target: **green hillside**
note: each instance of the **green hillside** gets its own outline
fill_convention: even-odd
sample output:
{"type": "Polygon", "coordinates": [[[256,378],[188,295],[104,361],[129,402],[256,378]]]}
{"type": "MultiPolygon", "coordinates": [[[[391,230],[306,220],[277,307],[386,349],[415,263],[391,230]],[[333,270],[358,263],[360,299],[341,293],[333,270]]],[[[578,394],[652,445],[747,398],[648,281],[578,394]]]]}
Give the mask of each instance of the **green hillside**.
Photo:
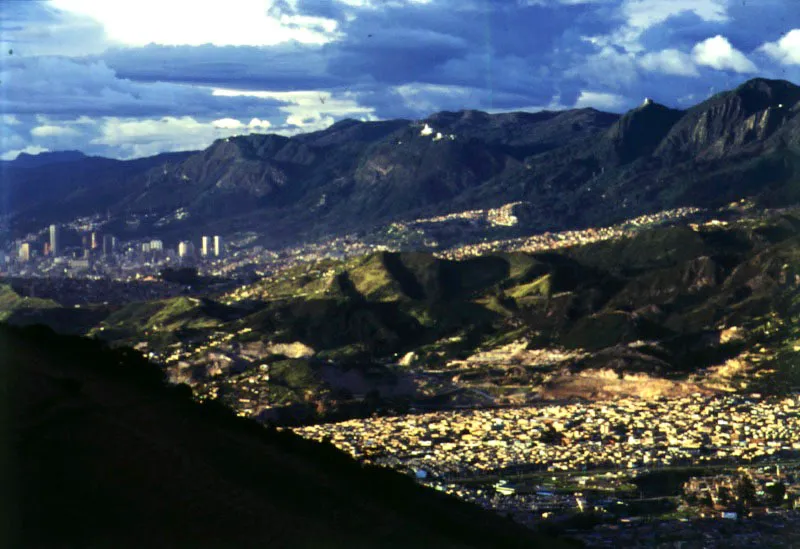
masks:
{"type": "MultiPolygon", "coordinates": [[[[204,396],[225,395],[224,402],[258,412],[275,405],[311,405],[335,395],[364,394],[377,388],[402,400],[456,388],[464,381],[410,388],[403,377],[450,367],[454,361],[521,340],[528,351],[573,353],[568,361],[543,368],[522,363],[522,371],[506,356],[519,390],[546,390],[556,378],[581,372],[613,372],[621,376],[636,374],[701,385],[711,390],[785,391],[800,385],[794,366],[796,297],[800,286],[800,215],[795,211],[735,221],[648,229],[635,236],[540,253],[497,253],[459,261],[442,259],[426,253],[377,253],[358,258],[296,267],[209,300],[184,297],[128,305],[103,317],[84,332],[122,346],[142,344],[164,363],[171,378],[188,382],[204,396]],[[272,364],[277,369],[271,382],[257,372],[266,372],[272,364]],[[303,348],[301,356],[282,349],[303,348]],[[291,376],[292,368],[302,369],[303,375],[291,376]]],[[[476,365],[471,375],[484,391],[506,383],[504,370],[476,365]]],[[[21,323],[15,308],[8,321],[21,323]]],[[[67,313],[51,306],[47,315],[67,313]]]]}

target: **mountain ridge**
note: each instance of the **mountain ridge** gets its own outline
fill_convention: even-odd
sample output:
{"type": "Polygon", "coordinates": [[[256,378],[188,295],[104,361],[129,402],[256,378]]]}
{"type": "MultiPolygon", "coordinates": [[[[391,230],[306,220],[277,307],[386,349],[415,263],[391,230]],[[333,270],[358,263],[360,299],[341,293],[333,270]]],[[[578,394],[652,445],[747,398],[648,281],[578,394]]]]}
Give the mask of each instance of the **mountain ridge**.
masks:
{"type": "MultiPolygon", "coordinates": [[[[535,204],[528,231],[577,228],[612,224],[624,218],[681,206],[716,207],[741,198],[769,201],[800,198],[797,182],[800,171],[800,89],[791,82],[758,78],[710,98],[684,111],[649,102],[621,115],[588,109],[490,114],[473,110],[443,111],[417,121],[397,120],[370,122],[345,119],[324,130],[290,137],[260,133],[217,140],[203,151],[181,153],[169,159],[155,157],[111,167],[94,182],[95,194],[85,186],[51,193],[62,209],[24,192],[44,169],[5,171],[4,183],[17,190],[19,205],[9,201],[8,208],[23,229],[46,220],[61,221],[90,207],[75,198],[88,196],[95,211],[110,211],[115,219],[149,212],[166,216],[183,207],[189,216],[157,227],[143,223],[130,234],[187,234],[211,223],[216,233],[248,230],[262,233],[267,243],[369,229],[388,222],[524,201],[535,204]]],[[[90,160],[70,162],[65,178],[90,160]]]]}

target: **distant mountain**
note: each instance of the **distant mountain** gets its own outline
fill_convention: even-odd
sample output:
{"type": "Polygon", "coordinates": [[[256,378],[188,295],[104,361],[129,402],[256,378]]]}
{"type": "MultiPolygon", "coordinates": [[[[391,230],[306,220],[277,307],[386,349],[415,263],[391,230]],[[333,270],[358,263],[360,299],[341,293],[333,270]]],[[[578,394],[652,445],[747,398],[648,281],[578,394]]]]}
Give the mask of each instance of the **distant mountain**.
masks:
{"type": "Polygon", "coordinates": [[[192,153],[185,152],[160,154],[152,157],[123,161],[99,157],[88,157],[74,151],[66,153],[45,153],[29,157],[20,155],[16,160],[0,163],[0,213],[9,213],[13,215],[15,225],[22,233],[51,223],[67,221],[79,216],[106,212],[111,206],[125,199],[129,187],[137,176],[157,166],[167,166],[171,163],[180,162],[190,157],[192,153]]]}
{"type": "Polygon", "coordinates": [[[277,432],[238,417],[218,404],[197,404],[186,386],[165,386],[162,372],[130,349],[110,350],[97,341],[57,335],[42,327],[15,329],[0,324],[0,351],[4,361],[0,374],[8,414],[3,414],[2,481],[7,504],[0,532],[3,547],[197,547],[353,548],[382,547],[458,548],[483,547],[570,547],[557,539],[542,536],[497,515],[416,485],[410,478],[384,468],[364,467],[329,445],[304,440],[288,432],[277,432]]]}
{"type": "Polygon", "coordinates": [[[26,153],[20,153],[14,160],[8,161],[4,161],[3,164],[15,167],[30,168],[34,168],[52,164],[72,162],[84,159],[88,157],[79,151],[57,151],[55,152],[44,152],[34,155],[26,153]]]}
{"type": "Polygon", "coordinates": [[[477,111],[441,112],[419,121],[398,120],[378,122],[341,121],[322,131],[291,137],[272,135],[249,135],[218,140],[203,151],[124,162],[88,158],[72,162],[57,173],[41,168],[3,172],[3,184],[16,189],[7,203],[21,227],[90,210],[109,211],[118,219],[139,214],[153,214],[133,231],[185,236],[202,230],[223,233],[255,229],[272,242],[284,242],[342,231],[362,230],[390,221],[525,201],[533,204],[529,229],[560,229],[611,223],[645,213],[681,206],[715,207],[747,196],[765,205],[800,201],[800,88],[787,81],[754,79],[730,91],[719,94],[683,112],[649,101],[621,116],[584,108],[557,112],[489,114],[477,111]],[[53,189],[45,195],[31,191],[44,180],[53,189]],[[188,213],[179,220],[171,215],[179,207],[188,213]]]}

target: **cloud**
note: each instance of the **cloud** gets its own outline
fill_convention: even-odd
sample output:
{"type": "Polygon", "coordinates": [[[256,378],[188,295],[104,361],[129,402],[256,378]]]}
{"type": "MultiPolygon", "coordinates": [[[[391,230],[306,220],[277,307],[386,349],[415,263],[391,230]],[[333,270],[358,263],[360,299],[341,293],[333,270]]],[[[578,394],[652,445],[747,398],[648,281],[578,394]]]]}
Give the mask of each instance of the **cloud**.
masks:
{"type": "Polygon", "coordinates": [[[238,0],[234,3],[216,2],[198,2],[194,0],[117,0],[110,2],[103,0],[51,0],[51,6],[66,12],[90,18],[100,23],[111,41],[130,46],[143,46],[152,43],[166,45],[195,45],[211,44],[220,46],[271,45],[294,40],[303,43],[323,44],[336,38],[337,21],[323,18],[289,14],[267,9],[264,0],[238,0]]]}
{"type": "MultiPolygon", "coordinates": [[[[285,121],[286,125],[313,131],[324,128],[334,123],[336,118],[347,117],[356,117],[368,120],[375,120],[374,108],[360,105],[352,92],[345,92],[336,96],[330,92],[301,91],[289,92],[284,92],[220,89],[215,89],[213,93],[215,97],[234,97],[257,98],[263,100],[276,100],[282,103],[280,111],[286,115],[285,121]]],[[[255,121],[261,124],[265,122],[255,119],[250,124],[255,121]]]]}
{"type": "Polygon", "coordinates": [[[610,111],[616,111],[622,108],[626,104],[626,99],[622,96],[610,93],[589,91],[583,90],[580,94],[574,106],[576,108],[584,108],[591,107],[599,110],[610,111]]]}
{"type": "Polygon", "coordinates": [[[16,56],[28,57],[44,55],[67,56],[76,56],[102,53],[112,44],[106,35],[102,23],[83,15],[62,12],[43,2],[19,1],[17,2],[4,2],[2,17],[0,21],[0,51],[4,52],[13,49],[16,56]]]}
{"type": "Polygon", "coordinates": [[[564,6],[590,4],[609,4],[613,2],[613,0],[519,0],[519,5],[530,6],[564,6]]]}
{"type": "Polygon", "coordinates": [[[691,55],[680,51],[676,49],[667,49],[657,52],[651,52],[643,55],[639,58],[638,63],[644,70],[652,72],[659,72],[664,74],[680,76],[699,76],[700,74],[691,55]]]}
{"type": "Polygon", "coordinates": [[[30,130],[31,135],[35,137],[74,137],[80,135],[80,132],[73,128],[70,127],[47,124],[45,125],[38,126],[30,130]]]}
{"type": "Polygon", "coordinates": [[[271,127],[273,125],[269,121],[265,120],[261,120],[257,118],[252,118],[248,124],[248,127],[254,129],[266,129],[271,127]]]}
{"type": "Polygon", "coordinates": [[[644,96],[683,107],[706,98],[711,92],[735,87],[752,75],[800,80],[798,53],[799,30],[786,25],[797,12],[793,1],[753,0],[743,5],[737,0],[441,0],[426,2],[406,0],[238,0],[222,4],[171,0],[56,0],[52,2],[6,2],[0,22],[0,43],[15,53],[0,57],[0,112],[4,113],[0,153],[36,146],[53,150],[63,145],[89,153],[124,157],[180,148],[198,149],[218,136],[255,131],[289,134],[322,128],[342,118],[423,118],[436,111],[474,108],[496,112],[587,106],[616,111],[639,104],[644,96]]]}
{"type": "Polygon", "coordinates": [[[724,0],[628,0],[623,2],[621,10],[627,21],[628,26],[634,29],[643,30],[665,22],[670,18],[688,12],[692,12],[705,21],[723,22],[728,20],[726,7],[728,2],[724,0]]]}
{"type": "Polygon", "coordinates": [[[696,44],[692,51],[692,55],[696,63],[714,68],[718,70],[730,70],[740,73],[756,73],[758,70],[754,63],[747,58],[743,53],[734,48],[726,38],[720,34],[696,44]]]}
{"type": "Polygon", "coordinates": [[[644,53],[645,47],[642,43],[643,35],[655,28],[667,26],[673,21],[689,16],[705,23],[721,24],[730,20],[727,11],[728,0],[622,0],[614,13],[606,16],[610,21],[621,21],[620,25],[603,34],[587,37],[599,47],[615,47],[631,53],[644,53]]]}
{"type": "Polygon", "coordinates": [[[581,64],[565,71],[564,76],[577,79],[583,83],[595,86],[602,86],[611,90],[620,91],[631,87],[639,80],[639,74],[635,56],[631,53],[621,52],[613,47],[605,46],[597,53],[587,56],[581,64]]]}
{"type": "Polygon", "coordinates": [[[760,49],[776,61],[783,65],[800,65],[800,29],[793,29],[778,40],[774,42],[768,42],[762,45],[760,49]]]}
{"type": "Polygon", "coordinates": [[[6,126],[10,126],[22,124],[19,118],[14,115],[6,114],[2,114],[4,115],[0,115],[0,123],[6,126]]]}
{"type": "Polygon", "coordinates": [[[209,146],[214,140],[235,135],[256,133],[257,127],[252,128],[240,123],[238,125],[228,122],[221,124],[217,121],[204,122],[188,116],[181,117],[163,117],[159,119],[146,119],[107,117],[98,121],[96,135],[90,142],[93,146],[114,152],[114,156],[121,158],[130,158],[153,155],[161,152],[172,151],[198,150],[209,146]]]}
{"type": "Polygon", "coordinates": [[[33,155],[39,154],[45,152],[49,152],[48,149],[33,145],[34,146],[28,146],[22,149],[15,150],[11,150],[4,152],[0,155],[0,160],[12,160],[16,159],[19,155],[23,153],[33,155]]]}
{"type": "Polygon", "coordinates": [[[93,116],[159,116],[163,115],[224,116],[232,111],[252,115],[260,115],[271,107],[276,108],[282,104],[278,101],[257,101],[247,98],[236,98],[223,101],[213,95],[211,89],[158,82],[145,84],[118,77],[115,72],[102,61],[85,61],[56,57],[36,57],[18,59],[0,66],[0,79],[5,91],[0,97],[0,111],[10,114],[32,114],[73,117],[82,115],[93,116]]]}
{"type": "Polygon", "coordinates": [[[198,46],[164,46],[152,44],[139,48],[113,48],[94,58],[112,68],[119,77],[140,82],[180,83],[243,89],[287,91],[297,89],[327,88],[347,85],[348,80],[329,70],[329,49],[291,42],[269,47],[204,45],[198,46]]]}
{"type": "Polygon", "coordinates": [[[212,121],[212,125],[216,128],[229,129],[242,129],[245,125],[237,119],[225,118],[212,121]]]}

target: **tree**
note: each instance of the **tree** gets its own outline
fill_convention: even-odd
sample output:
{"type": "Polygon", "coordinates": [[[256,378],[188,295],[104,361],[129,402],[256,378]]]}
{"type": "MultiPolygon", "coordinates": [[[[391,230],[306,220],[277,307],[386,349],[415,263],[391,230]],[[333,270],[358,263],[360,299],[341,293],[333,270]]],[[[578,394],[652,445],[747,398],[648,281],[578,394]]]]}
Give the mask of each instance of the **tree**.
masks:
{"type": "Polygon", "coordinates": [[[547,430],[544,431],[541,437],[541,441],[546,444],[563,444],[564,435],[556,430],[553,426],[549,426],[547,430]]]}
{"type": "Polygon", "coordinates": [[[755,502],[756,496],[756,488],[749,476],[745,475],[741,475],[735,487],[736,499],[746,506],[755,502]]]}
{"type": "Polygon", "coordinates": [[[770,502],[774,505],[781,505],[786,500],[784,500],[786,493],[786,487],[782,481],[778,481],[773,484],[765,486],[765,491],[768,497],[770,502]]]}

